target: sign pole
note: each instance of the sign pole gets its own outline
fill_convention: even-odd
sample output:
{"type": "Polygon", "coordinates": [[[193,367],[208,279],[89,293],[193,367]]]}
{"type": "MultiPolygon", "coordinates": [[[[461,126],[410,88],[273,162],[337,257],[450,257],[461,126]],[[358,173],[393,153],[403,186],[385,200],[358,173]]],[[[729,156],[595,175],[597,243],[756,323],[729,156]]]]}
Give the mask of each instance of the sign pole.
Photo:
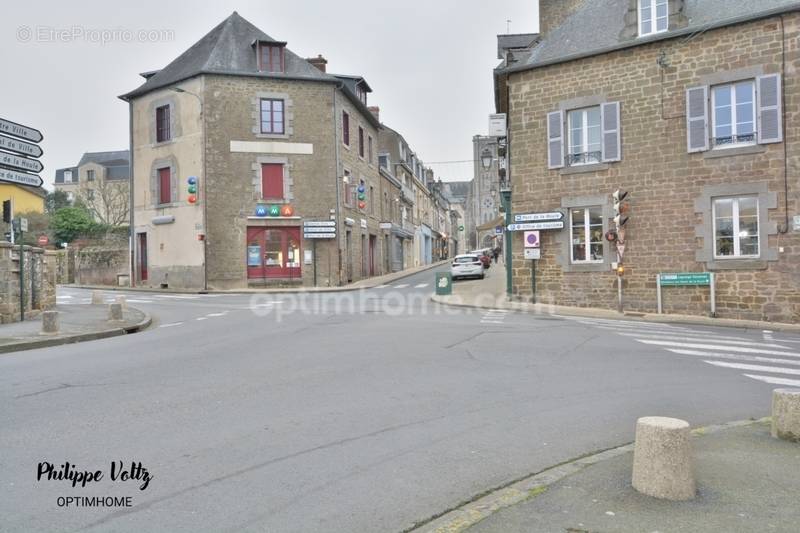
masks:
{"type": "Polygon", "coordinates": [[[313,284],[315,288],[317,285],[317,240],[313,238],[312,243],[313,265],[313,284]]]}
{"type": "Polygon", "coordinates": [[[709,274],[710,280],[710,295],[711,317],[716,319],[716,314],[715,291],[715,275],[713,272],[709,274]]]}
{"type": "Polygon", "coordinates": [[[21,321],[24,321],[25,306],[24,287],[25,289],[24,272],[24,259],[23,236],[23,231],[21,221],[20,222],[19,254],[20,282],[20,309],[21,321]]]}
{"type": "MultiPolygon", "coordinates": [[[[618,312],[623,314],[623,298],[622,281],[622,277],[618,271],[617,276],[618,302],[618,312]]],[[[618,252],[618,264],[621,264],[621,259],[618,252]]]]}
{"type": "Polygon", "coordinates": [[[531,269],[532,299],[532,303],[536,303],[536,261],[531,259],[531,269]]]}
{"type": "Polygon", "coordinates": [[[657,280],[656,278],[657,286],[657,306],[658,314],[662,314],[662,296],[661,279],[661,275],[657,273],[657,280]]]}

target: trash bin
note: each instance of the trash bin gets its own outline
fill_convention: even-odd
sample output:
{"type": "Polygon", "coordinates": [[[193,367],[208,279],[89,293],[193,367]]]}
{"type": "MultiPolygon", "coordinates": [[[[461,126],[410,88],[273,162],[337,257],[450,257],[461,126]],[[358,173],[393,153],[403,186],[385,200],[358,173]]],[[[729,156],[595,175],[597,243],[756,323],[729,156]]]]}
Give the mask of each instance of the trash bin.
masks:
{"type": "Polygon", "coordinates": [[[452,276],[450,272],[436,272],[436,295],[452,295],[452,276]]]}

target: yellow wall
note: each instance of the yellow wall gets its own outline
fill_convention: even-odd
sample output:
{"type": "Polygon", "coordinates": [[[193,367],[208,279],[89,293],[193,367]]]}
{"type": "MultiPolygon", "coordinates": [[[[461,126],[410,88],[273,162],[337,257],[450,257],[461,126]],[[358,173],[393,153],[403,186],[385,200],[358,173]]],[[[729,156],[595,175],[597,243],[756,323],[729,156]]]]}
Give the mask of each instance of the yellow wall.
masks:
{"type": "Polygon", "coordinates": [[[33,211],[40,213],[44,213],[44,198],[16,185],[7,183],[0,183],[0,201],[8,200],[9,198],[13,198],[13,205],[14,215],[20,213],[33,211]]]}

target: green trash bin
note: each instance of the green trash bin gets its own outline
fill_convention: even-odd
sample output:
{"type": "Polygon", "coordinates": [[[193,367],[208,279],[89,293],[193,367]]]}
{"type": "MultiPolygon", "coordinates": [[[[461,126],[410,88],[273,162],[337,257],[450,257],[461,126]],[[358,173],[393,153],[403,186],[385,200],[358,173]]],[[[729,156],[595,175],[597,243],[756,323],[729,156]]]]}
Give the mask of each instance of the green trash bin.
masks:
{"type": "Polygon", "coordinates": [[[436,272],[436,295],[452,295],[452,276],[450,272],[436,272]]]}

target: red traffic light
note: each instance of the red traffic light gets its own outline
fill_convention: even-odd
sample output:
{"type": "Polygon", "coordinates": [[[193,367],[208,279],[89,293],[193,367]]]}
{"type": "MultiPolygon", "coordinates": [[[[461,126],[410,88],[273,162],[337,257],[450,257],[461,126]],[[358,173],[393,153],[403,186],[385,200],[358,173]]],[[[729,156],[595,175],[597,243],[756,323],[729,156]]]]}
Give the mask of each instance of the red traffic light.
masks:
{"type": "Polygon", "coordinates": [[[193,194],[190,194],[187,199],[188,203],[193,204],[195,204],[197,201],[197,196],[193,194]]]}

